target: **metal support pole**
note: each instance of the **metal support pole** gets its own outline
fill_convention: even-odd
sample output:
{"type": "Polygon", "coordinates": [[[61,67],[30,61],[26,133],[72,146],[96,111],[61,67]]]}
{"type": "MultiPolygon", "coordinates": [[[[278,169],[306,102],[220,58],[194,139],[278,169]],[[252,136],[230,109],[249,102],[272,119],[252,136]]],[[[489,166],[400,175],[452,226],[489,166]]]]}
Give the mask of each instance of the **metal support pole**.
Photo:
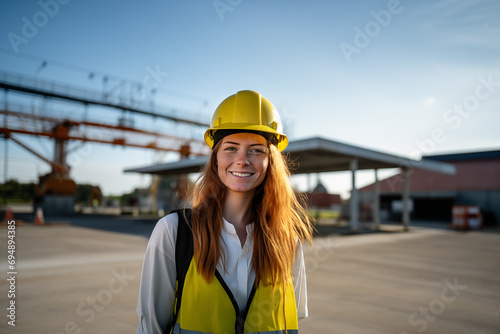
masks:
{"type": "MultiPolygon", "coordinates": [[[[4,151],[4,182],[3,201],[5,210],[7,210],[7,186],[6,186],[8,175],[8,160],[9,156],[8,149],[8,135],[5,135],[4,138],[5,143],[4,146],[5,146],[4,151]]],[[[8,91],[6,88],[4,91],[4,110],[8,112],[8,91]]],[[[3,123],[4,128],[8,128],[7,119],[7,114],[5,114],[4,117],[4,125],[3,123]]]]}
{"type": "Polygon", "coordinates": [[[65,165],[65,158],[64,141],[62,140],[56,139],[54,145],[55,143],[54,150],[54,156],[53,158],[54,162],[58,163],[63,166],[65,165]]]}
{"type": "Polygon", "coordinates": [[[404,231],[409,231],[409,225],[410,221],[409,212],[409,194],[410,190],[409,179],[409,172],[408,168],[403,168],[403,177],[404,181],[403,190],[403,213],[402,217],[404,229],[404,231]]]}
{"type": "Polygon", "coordinates": [[[380,185],[378,177],[378,170],[376,169],[374,170],[375,180],[374,187],[373,202],[372,213],[373,217],[373,221],[375,230],[379,230],[380,226],[380,214],[379,210],[380,204],[380,185]]]}
{"type": "Polygon", "coordinates": [[[8,138],[6,137],[4,137],[5,145],[4,154],[5,152],[4,161],[4,180],[3,202],[5,210],[7,210],[7,199],[8,201],[7,194],[7,184],[6,186],[8,175],[8,159],[9,155],[8,150],[8,138]]]}
{"type": "Polygon", "coordinates": [[[358,158],[352,158],[350,162],[351,178],[351,188],[350,209],[350,226],[351,232],[358,232],[358,194],[356,186],[356,171],[358,167],[358,158]]]}

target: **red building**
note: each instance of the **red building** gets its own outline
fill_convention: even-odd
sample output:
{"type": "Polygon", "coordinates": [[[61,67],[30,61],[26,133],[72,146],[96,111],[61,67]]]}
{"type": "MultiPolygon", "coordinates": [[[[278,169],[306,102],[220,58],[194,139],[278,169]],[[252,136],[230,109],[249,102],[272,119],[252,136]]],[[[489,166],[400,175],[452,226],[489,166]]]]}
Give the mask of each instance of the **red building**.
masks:
{"type": "MultiPolygon", "coordinates": [[[[451,222],[453,205],[480,205],[484,224],[496,224],[500,219],[500,150],[492,151],[426,156],[422,158],[454,164],[456,168],[456,175],[448,175],[422,170],[410,170],[410,195],[412,211],[410,216],[414,220],[427,220],[451,222]]],[[[403,189],[402,175],[398,174],[380,181],[380,213],[382,221],[395,220],[399,218],[398,204],[400,203],[403,189]]],[[[372,204],[374,184],[359,189],[361,203],[372,204]]]]}
{"type": "Polygon", "coordinates": [[[326,209],[341,212],[342,210],[342,200],[340,194],[329,194],[325,186],[318,180],[318,184],[312,192],[304,193],[307,199],[307,204],[310,209],[326,209]]]}

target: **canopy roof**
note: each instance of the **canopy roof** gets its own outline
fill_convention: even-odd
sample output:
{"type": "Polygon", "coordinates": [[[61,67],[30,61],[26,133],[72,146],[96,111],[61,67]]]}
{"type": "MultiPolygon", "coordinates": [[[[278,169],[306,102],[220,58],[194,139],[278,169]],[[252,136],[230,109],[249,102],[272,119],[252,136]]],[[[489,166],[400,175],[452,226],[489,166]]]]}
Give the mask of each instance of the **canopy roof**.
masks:
{"type": "MultiPolygon", "coordinates": [[[[350,163],[355,157],[357,160],[357,170],[392,168],[422,169],[451,175],[455,174],[455,167],[451,164],[438,161],[425,159],[415,160],[347,144],[319,137],[309,138],[290,142],[287,148],[284,152],[289,154],[291,160],[295,162],[295,168],[292,170],[293,174],[314,173],[351,170],[350,163]]],[[[201,168],[208,162],[208,156],[201,156],[190,159],[185,159],[174,162],[134,168],[129,168],[124,171],[129,172],[165,175],[173,175],[200,172],[201,168]]]]}

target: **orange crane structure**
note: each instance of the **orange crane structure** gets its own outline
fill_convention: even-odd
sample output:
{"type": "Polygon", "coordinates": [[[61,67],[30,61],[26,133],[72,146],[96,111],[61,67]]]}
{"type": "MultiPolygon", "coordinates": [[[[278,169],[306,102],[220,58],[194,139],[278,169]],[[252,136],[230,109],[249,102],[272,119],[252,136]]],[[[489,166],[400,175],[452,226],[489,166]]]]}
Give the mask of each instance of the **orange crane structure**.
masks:
{"type": "Polygon", "coordinates": [[[44,81],[28,76],[2,72],[0,76],[0,89],[4,90],[3,106],[0,103],[0,134],[5,138],[14,142],[44,161],[51,166],[51,172],[45,175],[39,176],[39,181],[35,192],[35,204],[53,200],[67,203],[61,205],[65,207],[62,213],[72,212],[72,199],[76,191],[76,183],[70,178],[70,167],[66,161],[69,141],[90,142],[128,147],[134,147],[167,152],[178,152],[181,158],[185,158],[191,155],[205,155],[209,153],[207,147],[203,141],[138,128],[124,121],[123,117],[118,119],[116,123],[83,119],[77,115],[61,118],[47,115],[50,111],[43,114],[35,113],[26,102],[22,103],[9,101],[9,93],[14,92],[21,95],[41,97],[45,100],[56,100],[65,102],[81,104],[86,108],[90,105],[97,106],[123,113],[135,114],[170,121],[175,124],[184,124],[195,127],[205,127],[209,125],[192,118],[175,116],[166,109],[154,112],[140,105],[125,102],[123,98],[116,100],[111,99],[109,92],[101,93],[67,85],[44,81]],[[52,159],[38,152],[20,139],[19,135],[28,135],[54,139],[54,155],[52,159]]]}

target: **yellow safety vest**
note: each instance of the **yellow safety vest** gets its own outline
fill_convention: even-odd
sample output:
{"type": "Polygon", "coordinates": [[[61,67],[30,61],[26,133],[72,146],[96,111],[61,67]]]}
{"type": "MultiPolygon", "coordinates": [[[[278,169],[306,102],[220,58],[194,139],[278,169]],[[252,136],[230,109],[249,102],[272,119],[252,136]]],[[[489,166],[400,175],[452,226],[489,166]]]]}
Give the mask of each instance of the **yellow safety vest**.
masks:
{"type": "Polygon", "coordinates": [[[196,334],[200,333],[223,334],[238,334],[249,333],[298,334],[298,322],[293,283],[285,284],[278,282],[273,286],[265,286],[261,283],[252,290],[245,310],[239,310],[237,302],[218,271],[209,283],[198,273],[196,263],[189,249],[192,245],[192,232],[184,225],[186,216],[178,211],[179,223],[176,250],[176,259],[185,263],[176,263],[178,269],[176,303],[172,334],[196,334]],[[185,256],[188,252],[189,263],[186,262],[186,256],[182,261],[178,255],[181,250],[185,256]],[[186,272],[184,276],[179,277],[179,272],[186,272]],[[191,240],[186,239],[191,235],[191,240]]]}

